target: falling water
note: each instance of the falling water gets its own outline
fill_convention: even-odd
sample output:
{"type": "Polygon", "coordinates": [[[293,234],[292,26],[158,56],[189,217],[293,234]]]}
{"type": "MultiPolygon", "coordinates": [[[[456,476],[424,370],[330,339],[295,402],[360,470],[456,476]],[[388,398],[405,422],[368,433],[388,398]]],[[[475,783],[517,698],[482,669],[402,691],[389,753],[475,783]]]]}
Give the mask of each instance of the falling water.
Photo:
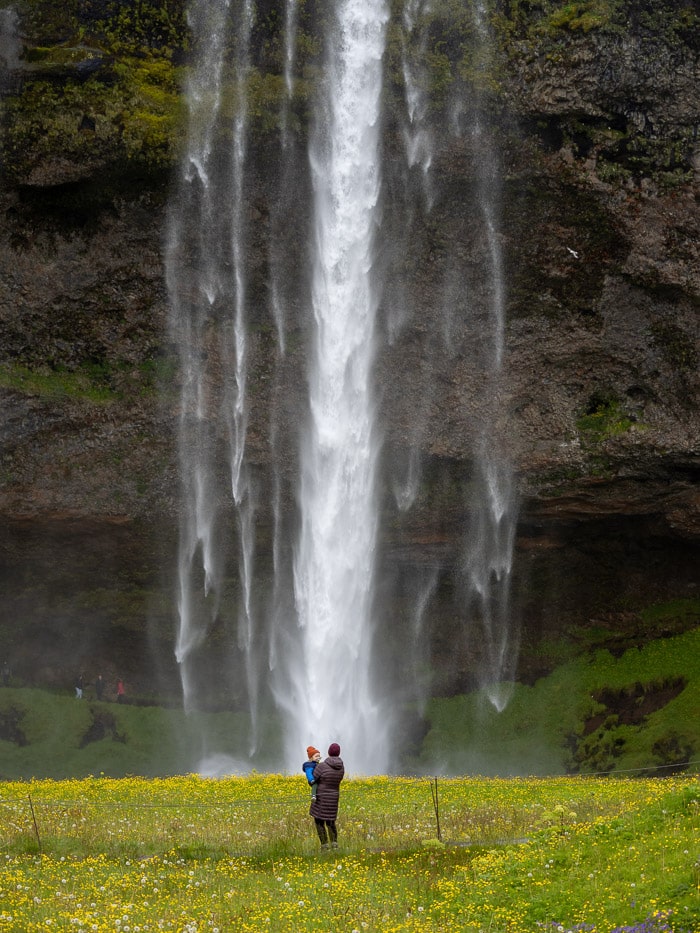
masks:
{"type": "MultiPolygon", "coordinates": [[[[516,651],[509,624],[509,593],[516,512],[511,468],[501,444],[506,292],[499,233],[500,195],[498,160],[478,94],[455,107],[454,138],[434,120],[427,60],[433,9],[432,0],[406,0],[400,26],[405,101],[404,164],[382,164],[383,65],[389,0],[334,0],[325,7],[320,42],[326,52],[317,69],[311,139],[307,153],[294,112],[298,0],[285,0],[279,154],[274,168],[260,174],[248,150],[254,0],[191,0],[189,19],[196,54],[187,84],[188,137],[171,214],[166,258],[172,334],[180,353],[179,449],[183,499],[178,566],[178,625],[176,647],[187,709],[208,705],[216,677],[229,678],[238,707],[249,710],[249,741],[243,755],[250,764],[260,747],[262,710],[277,709],[285,735],[276,761],[294,769],[305,746],[339,741],[354,772],[384,772],[395,760],[389,742],[397,684],[377,669],[378,643],[390,644],[377,596],[380,568],[380,522],[387,492],[391,489],[401,524],[420,499],[424,453],[439,361],[456,359],[452,335],[482,326],[478,342],[484,376],[476,406],[483,414],[472,434],[474,472],[467,543],[462,563],[466,623],[483,648],[482,680],[495,707],[503,708],[516,651]],[[418,298],[400,290],[400,276],[381,265],[378,229],[389,211],[407,246],[414,230],[419,242],[443,193],[436,168],[440,145],[472,152],[473,215],[465,222],[483,228],[480,299],[464,301],[463,260],[447,263],[449,281],[429,280],[418,298]],[[429,335],[414,375],[418,401],[400,453],[386,471],[387,489],[382,488],[380,400],[373,389],[380,356],[415,324],[425,300],[445,307],[445,327],[429,335]],[[273,363],[268,428],[270,468],[253,482],[249,457],[250,375],[256,334],[249,319],[252,310],[263,324],[268,313],[278,340],[264,361],[273,363]],[[298,418],[298,400],[287,402],[288,380],[305,364],[308,387],[308,418],[298,418]],[[264,301],[249,295],[250,268],[267,250],[264,301]],[[268,209],[265,227],[249,223],[251,194],[260,189],[268,209]],[[377,322],[384,274],[392,274],[392,298],[382,302],[384,330],[377,322]],[[394,201],[387,206],[385,174],[392,178],[394,201]],[[290,413],[300,426],[295,458],[290,413]],[[255,536],[268,519],[264,551],[255,536]],[[267,500],[258,523],[257,495],[267,500]],[[299,235],[308,225],[308,248],[299,235]]],[[[429,678],[426,626],[450,563],[437,554],[402,584],[408,606],[399,663],[429,678]]],[[[482,5],[470,5],[481,44],[489,44],[482,5]]],[[[219,762],[220,750],[202,743],[200,761],[219,762]]],[[[264,433],[256,422],[256,444],[264,433]]]]}
{"type": "MultiPolygon", "coordinates": [[[[431,210],[434,192],[430,171],[433,162],[435,139],[429,116],[429,77],[426,61],[428,34],[425,24],[425,18],[432,8],[431,0],[406,0],[401,19],[401,63],[404,86],[405,111],[401,125],[404,147],[405,165],[399,223],[408,242],[412,223],[422,208],[427,214],[431,210]]],[[[391,486],[396,505],[400,513],[409,513],[417,499],[421,477],[421,453],[431,392],[424,383],[419,410],[414,413],[407,444],[403,449],[393,451],[391,486]]],[[[388,337],[393,343],[410,321],[412,300],[410,294],[393,288],[395,299],[386,308],[388,337]]],[[[424,371],[429,367],[429,354],[425,354],[421,364],[424,371]]],[[[415,375],[417,380],[423,377],[423,372],[415,375]]]]}
{"type": "MultiPolygon", "coordinates": [[[[503,710],[510,696],[518,646],[517,630],[510,603],[513,550],[517,516],[512,470],[502,438],[504,429],[506,286],[500,231],[501,173],[486,93],[492,69],[493,42],[484,3],[475,0],[459,11],[460,27],[472,37],[468,60],[473,75],[469,85],[460,85],[452,103],[451,140],[447,141],[434,121],[429,94],[430,74],[426,61],[431,29],[435,29],[432,0],[405,0],[402,23],[402,65],[407,113],[403,133],[408,175],[406,204],[402,206],[404,224],[409,230],[420,201],[426,221],[443,196],[439,166],[441,147],[466,153],[464,187],[473,191],[463,221],[462,235],[453,239],[443,278],[428,299],[443,306],[441,342],[425,339],[415,379],[423,382],[405,448],[394,451],[392,489],[399,513],[407,513],[416,503],[430,399],[435,390],[435,373],[456,354],[467,352],[472,370],[481,374],[470,414],[473,471],[464,549],[458,562],[457,589],[461,596],[460,614],[470,657],[478,659],[469,673],[496,709],[503,710]],[[464,243],[475,230],[474,251],[482,255],[477,272],[459,259],[464,243]],[[476,335],[466,351],[459,343],[466,331],[476,335]],[[421,191],[410,181],[419,172],[421,191]]],[[[390,323],[392,340],[407,323],[410,296],[405,297],[390,323]]],[[[415,618],[428,620],[425,608],[415,618]]]]}
{"type": "Polygon", "coordinates": [[[285,85],[288,97],[291,96],[293,89],[293,75],[295,59],[295,50],[296,28],[297,18],[298,12],[297,8],[298,0],[286,0],[285,17],[285,41],[284,74],[285,85]]]}
{"type": "MultiPolygon", "coordinates": [[[[178,622],[176,656],[180,665],[186,709],[197,709],[206,693],[207,670],[198,671],[198,652],[220,613],[228,528],[223,517],[229,510],[221,477],[228,463],[229,489],[238,521],[240,596],[237,623],[239,645],[248,649],[254,636],[250,596],[253,553],[251,532],[253,509],[245,452],[247,421],[247,367],[245,237],[243,202],[247,115],[246,88],[247,48],[252,19],[252,1],[238,3],[232,14],[228,0],[194,0],[187,16],[197,53],[186,90],[188,106],[188,141],[171,217],[166,254],[167,280],[171,304],[171,329],[180,351],[181,381],[179,448],[183,500],[178,568],[178,622]],[[232,53],[230,33],[236,36],[232,53]]],[[[254,720],[255,686],[248,682],[248,693],[254,720]]]]}
{"type": "Polygon", "coordinates": [[[289,145],[289,128],[290,104],[294,91],[294,73],[296,53],[297,24],[298,14],[298,0],[285,0],[284,35],[284,53],[283,74],[286,93],[282,103],[280,120],[281,126],[281,137],[283,149],[289,145]]]}
{"type": "Polygon", "coordinates": [[[403,72],[407,114],[408,120],[403,133],[407,159],[409,167],[419,165],[423,174],[427,199],[429,206],[432,199],[429,175],[433,157],[433,141],[427,120],[429,75],[425,64],[428,38],[427,32],[419,28],[418,22],[421,15],[431,11],[431,0],[406,0],[403,16],[402,68],[403,72]]]}
{"type": "Polygon", "coordinates": [[[0,93],[11,90],[21,65],[21,59],[22,45],[19,33],[19,17],[14,7],[8,7],[0,10],[0,93]]]}
{"type": "Polygon", "coordinates": [[[292,737],[296,749],[311,741],[323,743],[337,738],[358,771],[381,772],[387,765],[385,735],[389,723],[376,698],[372,680],[373,600],[378,509],[376,486],[378,438],[372,389],[377,295],[372,276],[377,205],[381,186],[379,142],[382,61],[388,12],[385,0],[339,0],[329,45],[326,90],[317,118],[310,155],[314,188],[314,254],[312,301],[315,330],[309,384],[311,419],[302,443],[301,528],[294,568],[296,599],[303,646],[303,661],[295,694],[300,707],[293,719],[292,737]]]}
{"type": "MultiPolygon", "coordinates": [[[[482,103],[477,92],[471,106],[461,117],[471,132],[476,174],[476,198],[484,233],[487,307],[486,323],[482,344],[485,374],[482,396],[482,413],[475,441],[474,515],[469,529],[465,561],[467,580],[467,615],[485,654],[478,678],[489,700],[498,711],[504,710],[510,698],[518,647],[517,628],[511,617],[510,595],[513,552],[517,517],[512,468],[502,442],[504,354],[506,310],[505,278],[498,220],[500,205],[500,178],[497,153],[482,110],[482,103]]],[[[483,62],[488,62],[491,45],[484,4],[479,0],[473,6],[475,27],[479,42],[478,49],[483,62]]]]}

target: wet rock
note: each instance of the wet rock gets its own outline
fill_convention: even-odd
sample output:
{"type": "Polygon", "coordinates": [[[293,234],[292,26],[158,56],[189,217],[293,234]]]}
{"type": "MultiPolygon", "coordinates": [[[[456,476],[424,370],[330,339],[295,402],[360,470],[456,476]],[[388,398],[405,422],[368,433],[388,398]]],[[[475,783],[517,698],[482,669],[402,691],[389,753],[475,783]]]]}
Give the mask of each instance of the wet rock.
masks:
{"type": "MultiPolygon", "coordinates": [[[[506,362],[500,421],[492,426],[515,468],[521,514],[516,546],[516,604],[529,638],[564,637],[614,605],[695,597],[698,533],[700,219],[696,130],[699,120],[697,47],[634,27],[624,33],[590,31],[510,49],[489,126],[498,140],[502,172],[502,240],[507,276],[506,362]]],[[[57,151],[27,166],[18,183],[0,189],[0,344],[2,475],[0,502],[6,618],[23,621],[6,637],[30,673],[32,636],[45,634],[54,672],[69,663],[77,639],[87,659],[117,659],[148,679],[148,618],[163,665],[175,680],[171,653],[173,607],[161,595],[172,592],[180,495],[176,442],[179,399],[166,296],[163,244],[170,190],[162,172],[133,172],[108,149],[83,159],[57,151]]],[[[459,641],[456,580],[471,513],[474,433],[489,415],[483,404],[482,321],[469,319],[485,288],[477,273],[487,257],[472,217],[474,181],[472,143],[447,132],[437,140],[434,169],[443,193],[430,210],[396,221],[391,208],[407,183],[396,127],[386,127],[387,191],[380,262],[389,282],[379,311],[386,338],[377,357],[377,388],[384,419],[381,485],[385,532],[379,560],[413,601],[412,579],[437,568],[434,655],[444,693],[467,687],[478,659],[459,641]],[[421,474],[411,509],[397,513],[392,470],[416,446],[421,474]],[[455,309],[446,334],[444,306],[455,309]]],[[[294,519],[300,413],[304,411],[305,282],[289,289],[286,348],[281,355],[269,311],[267,227],[280,203],[296,221],[288,256],[276,257],[286,282],[295,281],[306,260],[311,193],[303,177],[289,191],[282,173],[277,136],[250,140],[250,404],[248,452],[256,480],[260,565],[271,564],[273,457],[284,489],[282,515],[294,519]]],[[[71,76],[108,73],[108,59],[72,45],[66,62],[30,64],[59,86],[71,76]]],[[[98,135],[94,116],[82,107],[70,120],[82,146],[98,135]]],[[[520,673],[531,679],[543,670],[534,649],[524,656],[520,673]]],[[[15,45],[4,53],[6,72],[19,70],[15,45]]],[[[220,468],[224,473],[226,438],[221,438],[220,468]]]]}

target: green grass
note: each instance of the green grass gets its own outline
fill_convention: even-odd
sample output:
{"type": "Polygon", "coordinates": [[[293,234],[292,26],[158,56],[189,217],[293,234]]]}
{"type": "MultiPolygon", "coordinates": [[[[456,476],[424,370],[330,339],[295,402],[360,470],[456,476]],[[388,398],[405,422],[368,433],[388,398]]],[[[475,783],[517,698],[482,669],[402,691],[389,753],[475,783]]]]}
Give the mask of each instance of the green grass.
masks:
{"type": "MultiPolygon", "coordinates": [[[[652,641],[642,647],[628,649],[619,658],[600,648],[561,665],[531,686],[516,683],[508,706],[499,714],[482,692],[429,701],[424,715],[428,731],[416,756],[399,763],[402,771],[433,774],[532,775],[633,771],[667,774],[689,759],[697,772],[700,753],[700,627],[682,634],[652,641]],[[681,689],[667,698],[660,690],[675,685],[681,689]]],[[[113,777],[136,774],[153,777],[177,774],[196,768],[196,763],[213,752],[247,761],[250,738],[246,713],[227,712],[187,715],[180,709],[95,702],[90,694],[82,701],[40,690],[13,686],[0,690],[0,770],[0,779],[62,778],[104,774],[113,777]],[[2,731],[2,724],[15,723],[25,744],[19,744],[2,731]],[[84,741],[96,722],[108,726],[99,741],[84,741]]],[[[678,616],[695,612],[693,601],[678,601],[648,608],[659,627],[678,616]]],[[[279,725],[263,716],[260,749],[277,749],[279,725]]],[[[262,771],[275,765],[262,752],[251,764],[262,771]]]]}
{"type": "MultiPolygon", "coordinates": [[[[572,767],[583,771],[645,769],[673,764],[663,758],[663,738],[677,736],[693,760],[700,757],[700,628],[672,638],[654,640],[643,647],[629,649],[618,659],[604,649],[568,662],[532,686],[515,685],[512,698],[505,710],[499,714],[482,693],[429,701],[427,715],[432,728],[424,740],[420,763],[452,773],[517,774],[553,774],[572,767]],[[592,747],[587,758],[577,762],[572,758],[572,746],[581,741],[586,720],[602,708],[593,695],[605,689],[624,691],[639,685],[649,693],[660,685],[682,677],[687,684],[680,694],[632,728],[614,720],[605,722],[587,738],[602,745],[603,756],[592,747]]],[[[661,618],[669,618],[670,605],[655,607],[661,618]]],[[[681,608],[693,611],[685,602],[681,608]]]]}
{"type": "Polygon", "coordinates": [[[308,790],[302,776],[256,775],[212,782],[195,778],[12,783],[0,786],[0,930],[33,933],[40,930],[115,931],[218,931],[294,933],[304,930],[339,933],[458,930],[473,933],[610,932],[623,925],[631,933],[691,933],[700,923],[698,836],[700,832],[700,793],[696,779],[678,777],[664,780],[588,779],[442,780],[437,784],[440,839],[432,786],[428,779],[348,778],[342,787],[338,851],[321,852],[308,813],[308,790]]]}
{"type": "Polygon", "coordinates": [[[248,740],[247,719],[243,714],[227,713],[186,715],[181,709],[99,702],[86,698],[80,701],[69,695],[57,695],[38,689],[10,687],[0,690],[0,724],[10,718],[16,720],[23,739],[23,745],[8,739],[0,742],[0,779],[65,778],[99,775],[114,777],[136,774],[150,777],[178,774],[193,768],[196,761],[206,756],[209,743],[221,753],[233,756],[237,748],[245,746],[248,740]],[[96,722],[103,724],[104,738],[86,742],[86,737],[96,722]]]}
{"type": "MultiPolygon", "coordinates": [[[[308,813],[308,791],[300,776],[262,775],[216,781],[192,777],[110,779],[105,775],[176,774],[210,747],[234,756],[247,740],[245,716],[225,713],[185,716],[180,710],[122,705],[16,687],[0,689],[0,723],[14,719],[27,744],[0,743],[0,932],[73,931],[224,931],[294,933],[300,931],[455,931],[503,933],[612,933],[623,927],[631,933],[690,933],[700,928],[700,803],[697,723],[700,704],[700,628],[628,650],[618,658],[601,649],[567,662],[531,687],[517,686],[506,709],[498,715],[481,693],[428,703],[429,730],[416,765],[428,773],[551,775],[573,763],[572,735],[582,749],[595,740],[607,748],[620,777],[441,778],[348,778],[342,788],[339,850],[321,854],[308,813]],[[608,717],[584,737],[586,717],[605,709],[603,698],[616,692],[633,705],[658,683],[684,682],[676,696],[632,726],[608,717]],[[661,778],[640,778],[659,758],[692,747],[693,763],[684,776],[662,767],[661,778]],[[84,745],[81,741],[100,715],[111,725],[102,739],[84,745]],[[81,780],[6,780],[41,776],[95,775],[81,780]]],[[[687,600],[647,607],[648,623],[662,627],[681,615],[688,622],[696,608],[687,600]]]]}

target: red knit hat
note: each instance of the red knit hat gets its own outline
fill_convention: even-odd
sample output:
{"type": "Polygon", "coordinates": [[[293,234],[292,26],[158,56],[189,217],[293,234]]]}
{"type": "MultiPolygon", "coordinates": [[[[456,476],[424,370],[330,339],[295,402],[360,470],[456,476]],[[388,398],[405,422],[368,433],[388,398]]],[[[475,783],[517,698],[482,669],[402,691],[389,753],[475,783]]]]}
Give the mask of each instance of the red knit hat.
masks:
{"type": "Polygon", "coordinates": [[[307,750],[307,755],[309,759],[312,759],[316,754],[320,754],[319,750],[312,746],[308,746],[306,752],[307,750]]]}
{"type": "Polygon", "coordinates": [[[328,749],[328,755],[332,757],[337,757],[340,753],[340,747],[338,743],[332,743],[328,749]]]}

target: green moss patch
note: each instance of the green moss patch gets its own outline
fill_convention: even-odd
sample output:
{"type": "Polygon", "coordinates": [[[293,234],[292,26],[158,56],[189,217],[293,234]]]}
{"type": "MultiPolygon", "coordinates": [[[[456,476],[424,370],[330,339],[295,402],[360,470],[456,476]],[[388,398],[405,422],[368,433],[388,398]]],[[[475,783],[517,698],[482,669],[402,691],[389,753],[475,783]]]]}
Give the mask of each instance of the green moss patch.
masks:
{"type": "Polygon", "coordinates": [[[603,393],[594,393],[589,402],[587,409],[577,420],[577,428],[582,437],[589,442],[598,443],[608,438],[626,433],[634,423],[633,419],[626,415],[617,399],[610,395],[603,393]]]}
{"type": "Polygon", "coordinates": [[[15,363],[2,363],[0,367],[0,386],[26,394],[54,398],[70,398],[90,401],[96,404],[106,404],[119,397],[105,382],[99,370],[88,364],[76,373],[61,369],[52,370],[47,367],[39,369],[32,369],[15,363]]]}
{"type": "Polygon", "coordinates": [[[25,83],[18,95],[8,98],[5,103],[3,149],[8,179],[19,182],[32,179],[37,171],[49,182],[57,169],[52,167],[59,154],[62,167],[67,161],[82,165],[84,173],[99,165],[141,165],[150,169],[164,168],[172,164],[176,156],[181,120],[181,98],[177,71],[168,60],[153,56],[145,58],[124,58],[102,73],[98,72],[84,80],[69,75],[60,83],[41,73],[25,83]]]}

